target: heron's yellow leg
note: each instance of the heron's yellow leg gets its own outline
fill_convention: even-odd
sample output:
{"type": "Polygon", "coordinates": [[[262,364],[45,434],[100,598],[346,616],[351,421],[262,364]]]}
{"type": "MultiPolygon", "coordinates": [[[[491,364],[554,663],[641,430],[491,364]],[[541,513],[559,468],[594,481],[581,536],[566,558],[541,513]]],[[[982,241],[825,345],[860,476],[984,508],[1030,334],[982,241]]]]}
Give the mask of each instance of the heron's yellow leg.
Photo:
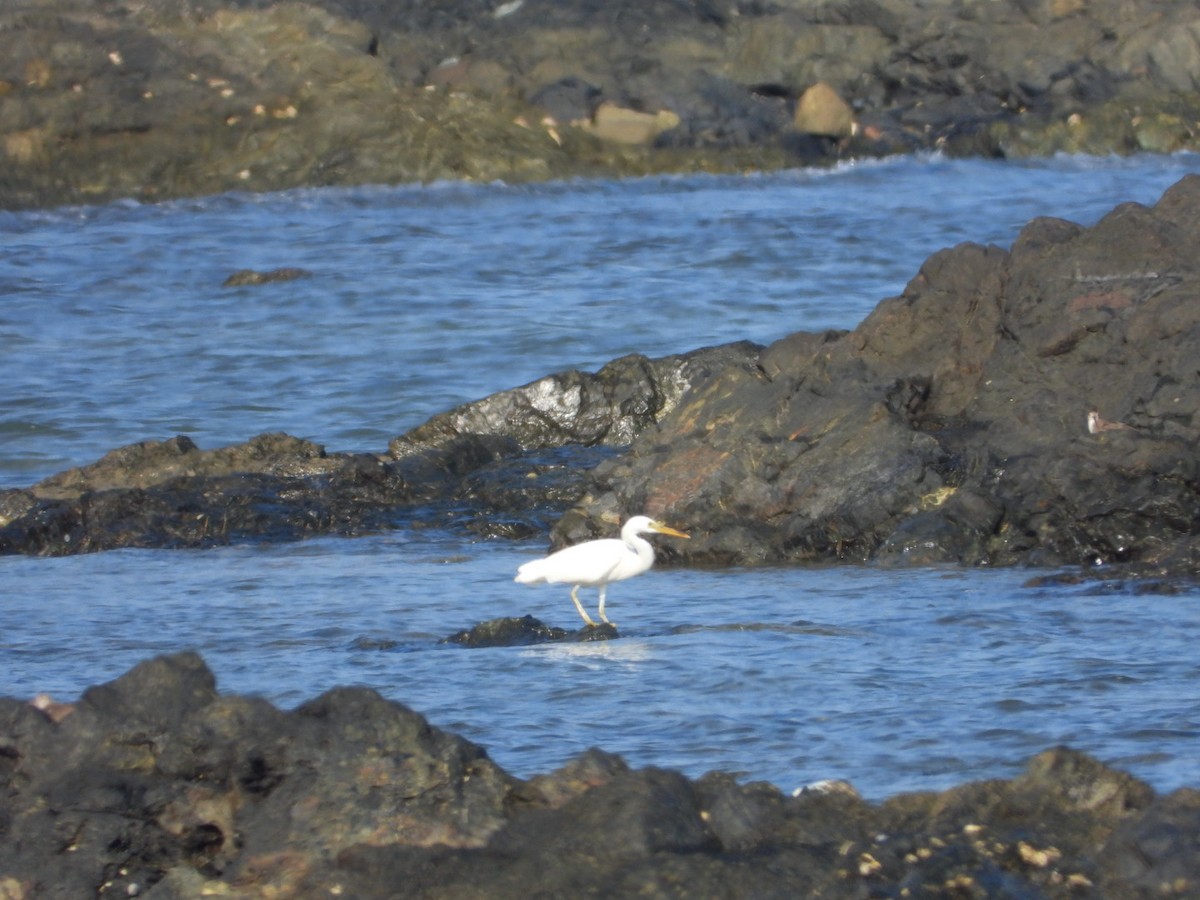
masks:
{"type": "Polygon", "coordinates": [[[581,603],[577,595],[579,585],[575,585],[572,590],[571,597],[578,611],[588,626],[595,626],[596,624],[587,613],[581,603]]]}
{"type": "Polygon", "coordinates": [[[605,611],[606,591],[608,585],[602,585],[599,589],[599,601],[598,612],[601,619],[605,624],[616,625],[607,618],[605,611]]]}

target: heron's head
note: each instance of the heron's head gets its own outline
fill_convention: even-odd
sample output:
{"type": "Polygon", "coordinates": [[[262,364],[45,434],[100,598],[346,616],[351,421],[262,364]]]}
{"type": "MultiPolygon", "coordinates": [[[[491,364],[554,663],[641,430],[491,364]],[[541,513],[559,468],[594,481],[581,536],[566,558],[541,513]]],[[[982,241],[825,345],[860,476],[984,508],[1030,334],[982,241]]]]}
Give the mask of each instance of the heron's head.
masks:
{"type": "Polygon", "coordinates": [[[660,533],[680,538],[689,538],[688,534],[670,527],[647,516],[635,516],[626,522],[622,530],[638,534],[660,533]]]}

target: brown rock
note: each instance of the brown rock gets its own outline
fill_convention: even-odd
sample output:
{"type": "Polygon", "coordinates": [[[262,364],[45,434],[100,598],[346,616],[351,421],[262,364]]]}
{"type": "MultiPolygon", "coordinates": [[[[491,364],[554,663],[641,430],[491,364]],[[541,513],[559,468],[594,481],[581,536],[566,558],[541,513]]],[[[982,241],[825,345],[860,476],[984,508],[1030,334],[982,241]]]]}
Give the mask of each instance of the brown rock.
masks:
{"type": "Polygon", "coordinates": [[[831,86],[821,81],[804,91],[797,106],[793,122],[797,131],[818,135],[838,138],[851,136],[855,129],[854,114],[850,107],[831,86]]]}
{"type": "Polygon", "coordinates": [[[679,116],[668,110],[661,110],[654,114],[641,112],[619,106],[611,102],[604,102],[597,108],[591,121],[580,122],[578,127],[603,140],[629,144],[643,144],[651,142],[662,133],[680,124],[679,116]]]}

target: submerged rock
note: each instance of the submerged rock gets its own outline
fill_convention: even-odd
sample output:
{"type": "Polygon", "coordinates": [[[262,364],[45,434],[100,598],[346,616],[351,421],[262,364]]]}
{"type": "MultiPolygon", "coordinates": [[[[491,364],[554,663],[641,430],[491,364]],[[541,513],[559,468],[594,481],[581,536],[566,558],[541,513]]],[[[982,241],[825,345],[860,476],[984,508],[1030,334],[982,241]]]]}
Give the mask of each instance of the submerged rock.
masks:
{"type": "Polygon", "coordinates": [[[593,748],[556,771],[522,781],[506,773],[470,742],[432,727],[421,715],[366,688],[336,688],[289,712],[258,699],[220,694],[201,657],[183,653],[144,662],[114,681],[86,691],[68,716],[56,720],[30,702],[0,698],[0,783],[7,797],[0,819],[0,883],[11,897],[114,895],[189,899],[197,896],[512,897],[576,895],[830,897],[921,895],[1077,897],[1187,896],[1200,889],[1200,792],[1184,788],[1162,797],[1138,780],[1064,747],[1041,753],[1013,780],[978,781],[937,793],[902,794],[872,805],[848,788],[803,790],[792,797],[765,783],[744,784],[717,772],[694,781],[668,769],[631,769],[620,758],[593,748]]]}
{"type": "Polygon", "coordinates": [[[231,287],[252,286],[270,283],[289,281],[311,277],[312,273],[305,269],[292,267],[285,267],[276,269],[263,271],[247,269],[239,270],[228,276],[222,284],[223,287],[231,287]]]}

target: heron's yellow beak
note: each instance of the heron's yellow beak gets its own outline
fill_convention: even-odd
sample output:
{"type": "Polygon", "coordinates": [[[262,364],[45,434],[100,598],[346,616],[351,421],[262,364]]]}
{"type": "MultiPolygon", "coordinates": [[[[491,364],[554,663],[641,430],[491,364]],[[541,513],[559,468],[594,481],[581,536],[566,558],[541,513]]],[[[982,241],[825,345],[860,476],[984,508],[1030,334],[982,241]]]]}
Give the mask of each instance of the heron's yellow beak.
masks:
{"type": "Polygon", "coordinates": [[[652,527],[656,532],[680,538],[691,538],[688,534],[682,532],[657,522],[653,522],[652,527]]]}

